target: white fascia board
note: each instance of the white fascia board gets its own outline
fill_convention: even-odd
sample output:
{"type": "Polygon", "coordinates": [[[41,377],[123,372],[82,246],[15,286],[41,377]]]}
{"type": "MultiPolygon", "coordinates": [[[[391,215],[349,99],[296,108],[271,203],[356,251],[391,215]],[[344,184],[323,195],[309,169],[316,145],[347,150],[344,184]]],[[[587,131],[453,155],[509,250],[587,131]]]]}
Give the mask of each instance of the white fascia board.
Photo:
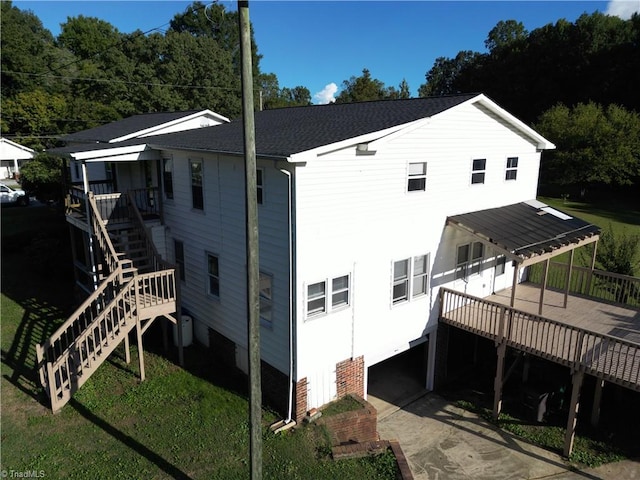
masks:
{"type": "Polygon", "coordinates": [[[131,133],[127,135],[110,140],[109,143],[115,143],[138,137],[150,136],[155,132],[162,129],[203,116],[209,115],[222,122],[220,123],[229,123],[230,121],[228,118],[207,109],[178,119],[151,127],[147,129],[131,133]]]}
{"type": "Polygon", "coordinates": [[[416,127],[429,119],[424,118],[405,124],[397,125],[386,129],[359,136],[346,139],[342,141],[320,146],[313,149],[293,154],[286,160],[292,163],[306,162],[314,158],[346,148],[355,147],[359,144],[369,144],[369,150],[372,151],[376,149],[371,147],[375,144],[374,142],[381,140],[395,133],[414,126],[416,127]]]}
{"type": "Polygon", "coordinates": [[[0,139],[2,143],[7,143],[7,144],[24,151],[28,153],[35,153],[35,150],[25,146],[12,141],[6,138],[2,138],[0,139]]]}
{"type": "Polygon", "coordinates": [[[119,161],[115,159],[119,159],[122,160],[123,156],[131,157],[132,156],[138,158],[142,152],[144,152],[147,147],[145,143],[140,145],[135,145],[123,147],[107,148],[99,150],[92,150],[72,153],[70,154],[73,159],[86,162],[99,161],[119,161]]]}
{"type": "Polygon", "coordinates": [[[479,103],[509,123],[536,142],[538,150],[548,150],[557,148],[554,144],[545,138],[523,122],[498,105],[483,94],[479,94],[479,95],[468,100],[459,105],[479,103]]]}

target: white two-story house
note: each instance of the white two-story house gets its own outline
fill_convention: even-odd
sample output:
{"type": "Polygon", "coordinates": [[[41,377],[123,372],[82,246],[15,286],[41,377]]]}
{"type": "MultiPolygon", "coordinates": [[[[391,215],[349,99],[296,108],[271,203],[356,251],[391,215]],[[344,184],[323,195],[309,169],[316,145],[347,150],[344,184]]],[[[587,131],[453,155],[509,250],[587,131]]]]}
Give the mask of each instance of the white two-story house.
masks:
{"type": "MultiPolygon", "coordinates": [[[[511,286],[514,269],[509,251],[462,228],[454,228],[448,219],[469,213],[528,202],[536,198],[541,152],[555,146],[481,93],[451,96],[290,108],[255,112],[257,160],[261,321],[261,354],[263,362],[263,388],[290,417],[300,419],[306,411],[352,392],[366,397],[368,368],[414,346],[428,343],[425,387],[433,388],[439,288],[444,286],[481,297],[511,286]]],[[[195,338],[228,363],[247,371],[246,277],[243,132],[241,121],[218,121],[215,125],[175,132],[159,131],[133,137],[122,135],[111,143],[75,145],[56,150],[81,166],[109,163],[120,185],[157,188],[161,206],[159,212],[162,240],[156,243],[163,256],[178,267],[183,311],[193,318],[195,338]]]]}

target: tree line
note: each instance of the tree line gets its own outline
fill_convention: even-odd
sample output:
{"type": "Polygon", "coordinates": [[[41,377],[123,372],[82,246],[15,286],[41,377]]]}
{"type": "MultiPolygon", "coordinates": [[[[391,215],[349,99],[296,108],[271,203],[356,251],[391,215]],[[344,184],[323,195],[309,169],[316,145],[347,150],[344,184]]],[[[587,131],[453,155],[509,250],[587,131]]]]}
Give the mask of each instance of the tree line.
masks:
{"type": "MultiPolygon", "coordinates": [[[[69,18],[55,39],[32,12],[19,10],[8,1],[1,2],[2,69],[2,131],[37,149],[54,146],[57,136],[140,113],[208,108],[229,117],[237,117],[241,109],[240,68],[237,12],[227,11],[222,4],[206,5],[197,1],[172,18],[166,31],[122,33],[106,21],[84,16],[69,18]]],[[[637,192],[640,176],[640,18],[637,14],[628,20],[595,13],[581,15],[574,23],[562,19],[529,32],[516,20],[500,21],[487,35],[485,52],[461,51],[452,58],[438,57],[425,75],[426,82],[418,89],[420,97],[481,91],[555,143],[558,149],[545,152],[541,168],[541,189],[555,194],[566,193],[584,195],[637,192]]],[[[256,107],[265,109],[311,104],[311,94],[306,86],[280,87],[276,73],[261,72],[258,46],[252,41],[256,107]]],[[[335,103],[411,98],[409,86],[405,80],[396,88],[387,86],[364,68],[361,75],[344,80],[335,103]]]]}

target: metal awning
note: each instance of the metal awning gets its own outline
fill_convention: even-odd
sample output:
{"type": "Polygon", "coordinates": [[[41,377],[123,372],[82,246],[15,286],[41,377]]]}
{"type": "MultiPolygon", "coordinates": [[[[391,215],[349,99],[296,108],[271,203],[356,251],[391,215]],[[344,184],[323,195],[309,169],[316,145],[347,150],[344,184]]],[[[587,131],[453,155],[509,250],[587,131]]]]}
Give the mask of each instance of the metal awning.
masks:
{"type": "Polygon", "coordinates": [[[448,217],[447,224],[473,236],[484,243],[489,243],[493,248],[519,264],[520,267],[531,265],[598,240],[601,229],[597,226],[578,218],[567,214],[536,200],[448,217]]]}

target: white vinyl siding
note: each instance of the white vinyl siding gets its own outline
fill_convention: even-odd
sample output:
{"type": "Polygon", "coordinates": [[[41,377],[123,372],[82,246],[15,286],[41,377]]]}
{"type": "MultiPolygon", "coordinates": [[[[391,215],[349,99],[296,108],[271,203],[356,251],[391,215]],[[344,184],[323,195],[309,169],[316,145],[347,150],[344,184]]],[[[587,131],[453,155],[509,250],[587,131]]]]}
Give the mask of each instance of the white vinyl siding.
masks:
{"type": "Polygon", "coordinates": [[[273,283],[271,275],[261,272],[259,273],[259,290],[260,312],[261,325],[271,328],[272,326],[272,318],[273,300],[272,285],[273,283]]]}
{"type": "Polygon", "coordinates": [[[479,274],[481,270],[482,261],[484,254],[484,244],[480,242],[474,242],[466,244],[460,245],[457,248],[456,271],[455,279],[466,279],[470,276],[479,274]]]}

